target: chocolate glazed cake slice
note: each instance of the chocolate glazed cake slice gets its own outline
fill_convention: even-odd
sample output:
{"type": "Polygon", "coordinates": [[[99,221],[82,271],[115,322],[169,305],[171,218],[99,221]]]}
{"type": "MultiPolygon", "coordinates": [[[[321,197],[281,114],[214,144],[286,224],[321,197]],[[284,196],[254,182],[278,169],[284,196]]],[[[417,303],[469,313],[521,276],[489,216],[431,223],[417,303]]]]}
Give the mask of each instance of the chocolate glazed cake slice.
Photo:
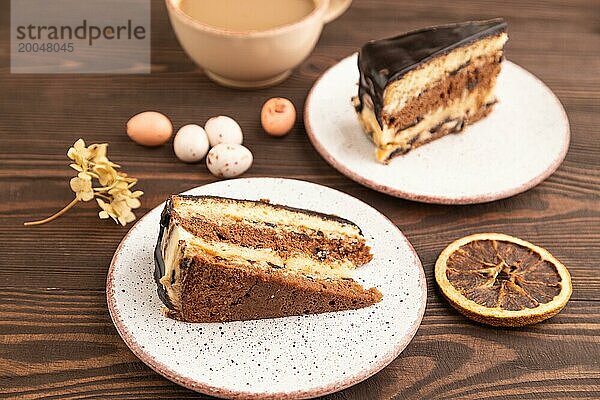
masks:
{"type": "Polygon", "coordinates": [[[428,28],[411,32],[392,38],[368,42],[361,50],[358,63],[360,75],[358,96],[352,99],[363,128],[377,146],[376,153],[377,160],[384,163],[417,147],[450,133],[460,132],[466,125],[471,124],[488,115],[496,101],[493,91],[503,58],[503,49],[508,37],[506,33],[506,24],[501,18],[492,20],[469,22],[428,28]]]}
{"type": "Polygon", "coordinates": [[[190,322],[216,322],[268,318],[354,309],[368,306],[381,301],[381,294],[375,287],[367,290],[351,278],[353,269],[370,261],[372,256],[359,228],[352,222],[333,216],[261,202],[208,196],[170,196],[162,215],[160,233],[155,251],[155,275],[159,295],[166,307],[165,312],[168,317],[190,322]]]}

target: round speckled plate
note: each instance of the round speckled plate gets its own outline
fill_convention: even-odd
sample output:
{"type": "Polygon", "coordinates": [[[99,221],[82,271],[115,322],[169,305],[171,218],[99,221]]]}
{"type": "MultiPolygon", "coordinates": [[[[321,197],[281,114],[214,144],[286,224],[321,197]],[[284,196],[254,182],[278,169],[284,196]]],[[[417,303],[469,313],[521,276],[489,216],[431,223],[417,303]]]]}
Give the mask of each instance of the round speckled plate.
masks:
{"type": "Polygon", "coordinates": [[[363,132],[350,100],[357,92],[358,73],[356,53],[329,69],[314,85],[305,104],[304,121],[310,139],[321,156],[340,172],[361,184],[381,192],[407,199],[431,203],[450,204],[469,204],[486,202],[508,197],[527,190],[540,183],[556,170],[566,155],[570,136],[568,118],[559,100],[547,86],[533,75],[510,61],[505,61],[497,83],[496,92],[499,102],[488,117],[466,128],[462,133],[443,137],[392,160],[389,165],[382,165],[375,160],[374,145],[363,132]]]}
{"type": "Polygon", "coordinates": [[[222,181],[190,190],[187,194],[208,194],[244,199],[268,198],[274,203],[339,215],[356,223],[363,231],[374,257],[369,264],[358,269],[354,277],[367,287],[376,287],[383,293],[383,301],[365,309],[315,315],[239,322],[190,324],[172,320],[163,316],[153,277],[153,250],[157,236],[162,205],[151,211],[132,227],[116,251],[107,276],[107,297],[110,314],[119,333],[135,355],[156,371],[174,382],[194,390],[219,397],[242,399],[290,399],[314,397],[337,391],[357,383],[376,373],[397,357],[414,336],[424,313],[426,298],[426,285],[421,263],[412,246],[394,224],[373,208],[350,196],[330,188],[302,181],[274,178],[254,178],[222,181]]]}

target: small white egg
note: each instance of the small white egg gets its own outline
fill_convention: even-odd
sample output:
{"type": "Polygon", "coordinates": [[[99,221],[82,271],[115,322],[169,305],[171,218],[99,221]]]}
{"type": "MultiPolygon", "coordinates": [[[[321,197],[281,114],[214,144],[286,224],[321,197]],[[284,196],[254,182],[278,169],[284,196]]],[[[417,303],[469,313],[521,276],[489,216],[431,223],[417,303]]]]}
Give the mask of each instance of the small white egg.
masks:
{"type": "Polygon", "coordinates": [[[207,167],[212,174],[218,177],[229,178],[239,176],[248,170],[252,164],[253,160],[253,156],[249,149],[239,144],[220,143],[213,147],[209,152],[206,161],[207,167]]]}
{"type": "Polygon", "coordinates": [[[243,140],[243,134],[240,126],[235,120],[227,116],[218,116],[209,119],[205,125],[205,130],[208,136],[208,139],[211,146],[215,146],[221,143],[238,144],[242,144],[243,140]]]}
{"type": "Polygon", "coordinates": [[[174,152],[178,159],[184,162],[189,163],[197,162],[203,159],[209,149],[209,143],[207,135],[205,131],[201,126],[193,124],[183,126],[179,129],[174,139],[173,146],[174,152]]]}

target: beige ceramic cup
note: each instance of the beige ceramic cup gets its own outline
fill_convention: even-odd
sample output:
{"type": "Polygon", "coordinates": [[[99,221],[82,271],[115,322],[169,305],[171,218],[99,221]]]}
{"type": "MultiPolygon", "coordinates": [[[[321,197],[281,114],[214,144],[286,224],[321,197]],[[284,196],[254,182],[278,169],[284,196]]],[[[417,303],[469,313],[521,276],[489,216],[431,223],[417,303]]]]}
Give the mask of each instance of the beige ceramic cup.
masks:
{"type": "MultiPolygon", "coordinates": [[[[301,63],[313,50],[321,33],[324,24],[338,17],[349,7],[351,0],[315,0],[315,8],[309,15],[291,24],[262,31],[235,32],[217,28],[203,24],[184,13],[179,7],[181,0],[165,0],[172,26],[181,45],[190,58],[204,69],[209,78],[222,85],[239,88],[255,88],[275,85],[288,77],[293,69],[301,63]]],[[[285,0],[280,5],[285,6],[285,0]]]]}

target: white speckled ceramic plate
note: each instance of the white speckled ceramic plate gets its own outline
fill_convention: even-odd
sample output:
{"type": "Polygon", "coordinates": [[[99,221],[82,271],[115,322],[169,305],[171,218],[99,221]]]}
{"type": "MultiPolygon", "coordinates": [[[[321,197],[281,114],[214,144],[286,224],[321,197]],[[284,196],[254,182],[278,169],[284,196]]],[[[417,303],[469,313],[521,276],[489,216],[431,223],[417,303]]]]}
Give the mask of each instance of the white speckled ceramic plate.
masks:
{"type": "Polygon", "coordinates": [[[467,128],[460,134],[448,135],[396,158],[387,166],[376,162],[374,154],[374,146],[362,130],[350,100],[357,92],[358,73],[356,53],[338,63],[323,74],[311,90],[305,105],[304,119],[306,129],[315,148],[337,170],[361,184],[376,190],[399,197],[423,202],[447,204],[467,204],[484,202],[505,198],[530,189],[544,180],[556,170],[566,155],[569,143],[570,133],[567,116],[559,100],[547,86],[533,75],[510,61],[505,61],[497,83],[496,93],[499,102],[489,116],[467,128]]]}
{"type": "Polygon", "coordinates": [[[426,300],[426,285],[421,263],[411,245],[394,224],[373,208],[351,196],[317,184],[294,180],[270,178],[255,178],[221,181],[191,190],[187,194],[207,194],[246,199],[268,198],[274,203],[339,215],[359,224],[375,257],[370,263],[357,270],[355,278],[368,287],[376,287],[383,293],[383,301],[365,309],[315,315],[239,322],[194,324],[175,321],[163,316],[153,276],[153,249],[157,238],[162,205],[151,211],[132,227],[116,251],[107,277],[107,296],[110,313],[119,333],[135,355],[157,372],[179,384],[197,391],[224,398],[285,399],[314,397],[343,389],[359,382],[376,373],[397,357],[413,337],[422,319],[426,300]]]}

